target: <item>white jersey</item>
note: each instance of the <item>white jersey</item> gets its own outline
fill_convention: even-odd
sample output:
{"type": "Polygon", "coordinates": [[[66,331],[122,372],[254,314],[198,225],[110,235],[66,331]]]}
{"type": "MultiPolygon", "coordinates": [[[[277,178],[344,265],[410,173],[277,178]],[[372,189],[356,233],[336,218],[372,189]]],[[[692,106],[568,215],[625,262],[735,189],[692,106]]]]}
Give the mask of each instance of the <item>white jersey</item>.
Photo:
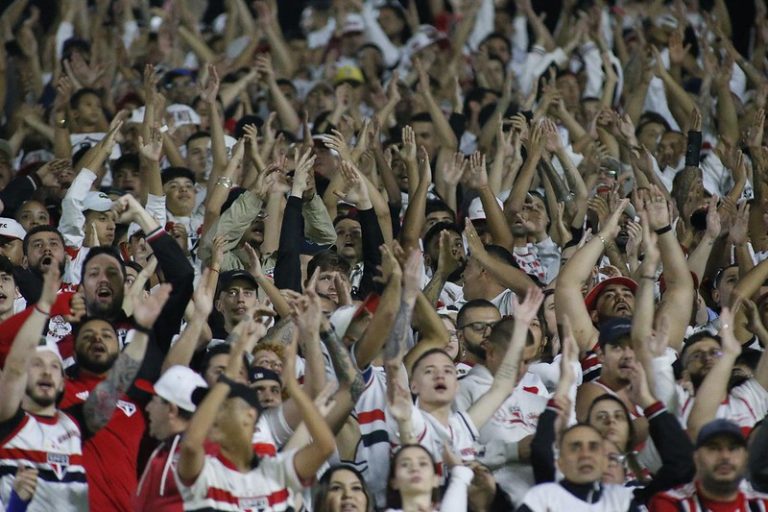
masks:
{"type": "Polygon", "coordinates": [[[591,504],[580,499],[572,494],[558,483],[544,483],[533,487],[525,496],[524,500],[518,509],[518,512],[559,512],[563,511],[574,512],[625,512],[631,509],[634,497],[632,489],[624,486],[612,484],[602,486],[600,498],[591,504]]]}
{"type": "Polygon", "coordinates": [[[27,508],[28,512],[48,512],[53,510],[60,512],[88,511],[87,484],[83,463],[81,431],[79,425],[65,413],[58,411],[54,417],[46,417],[38,416],[19,410],[15,416],[3,424],[3,432],[10,431],[0,446],[0,501],[7,504],[11,493],[13,480],[19,466],[34,467],[39,471],[37,487],[34,497],[27,508]]]}
{"type": "MultiPolygon", "coordinates": [[[[725,401],[717,408],[716,419],[726,419],[737,424],[745,435],[748,436],[755,424],[766,416],[768,412],[768,391],[753,378],[733,388],[727,396],[725,401]]],[[[680,396],[678,416],[683,425],[687,424],[688,418],[692,409],[695,398],[678,385],[678,395],[680,396]]]]}
{"type": "Polygon", "coordinates": [[[206,455],[202,470],[194,482],[187,485],[178,477],[178,471],[173,471],[183,500],[184,511],[207,510],[214,510],[226,512],[281,512],[295,509],[294,494],[302,492],[303,486],[295,472],[294,461],[295,451],[289,451],[270,458],[260,459],[258,466],[245,473],[241,473],[223,456],[206,455]]]}
{"type": "MultiPolygon", "coordinates": [[[[477,452],[476,444],[479,433],[470,416],[462,412],[455,412],[450,415],[447,427],[429,413],[414,406],[412,412],[411,422],[412,430],[411,435],[416,441],[430,452],[438,467],[438,473],[441,478],[441,486],[446,480],[446,475],[442,465],[444,447],[447,443],[454,452],[464,461],[473,460],[477,452]]],[[[390,430],[390,441],[394,447],[399,445],[399,437],[394,434],[398,432],[397,423],[388,412],[387,419],[390,430]]]]}
{"type": "MultiPolygon", "coordinates": [[[[491,469],[498,484],[512,499],[515,504],[521,502],[524,495],[535,482],[532,467],[527,463],[518,463],[517,444],[521,439],[535,434],[539,416],[545,409],[550,395],[544,384],[537,375],[527,372],[513,392],[480,430],[479,441],[480,445],[478,459],[491,469]]],[[[483,365],[476,365],[460,383],[460,391],[456,398],[457,408],[465,411],[490,389],[493,379],[489,370],[483,365]]]]}
{"type": "Polygon", "coordinates": [[[282,410],[282,405],[278,408],[270,409],[265,410],[260,416],[257,422],[252,439],[252,445],[254,453],[260,457],[274,457],[293,434],[293,431],[285,420],[282,410]]]}
{"type": "Polygon", "coordinates": [[[386,491],[389,468],[390,455],[389,432],[385,418],[386,398],[386,376],[383,368],[370,366],[363,374],[365,381],[365,388],[356,404],[354,412],[358,422],[360,433],[360,439],[355,456],[355,466],[363,474],[370,491],[375,498],[377,506],[383,507],[386,500],[386,491]]]}

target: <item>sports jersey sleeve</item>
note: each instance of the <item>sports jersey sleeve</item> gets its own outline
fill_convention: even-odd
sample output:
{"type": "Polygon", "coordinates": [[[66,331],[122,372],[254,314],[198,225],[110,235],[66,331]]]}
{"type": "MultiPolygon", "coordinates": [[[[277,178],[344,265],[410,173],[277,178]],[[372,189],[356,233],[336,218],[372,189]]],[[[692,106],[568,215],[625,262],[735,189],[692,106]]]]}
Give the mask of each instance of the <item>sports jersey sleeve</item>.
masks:
{"type": "MultiPolygon", "coordinates": [[[[422,412],[415,404],[412,409],[411,422],[411,435],[415,442],[421,444],[426,435],[427,428],[427,424],[422,412]]],[[[388,407],[386,407],[386,414],[385,414],[387,429],[389,433],[390,441],[393,445],[400,445],[399,428],[396,421],[391,415],[388,407]]]]}
{"type": "Polygon", "coordinates": [[[440,508],[440,512],[465,512],[467,509],[467,490],[474,476],[474,472],[469,468],[465,466],[456,466],[451,469],[450,482],[443,497],[440,508]]]}
{"type": "Polygon", "coordinates": [[[756,421],[763,418],[768,412],[768,391],[760,385],[756,379],[752,378],[743,384],[735,387],[731,391],[731,396],[737,399],[743,400],[752,413],[756,421]]]}
{"type": "Polygon", "coordinates": [[[288,450],[290,451],[280,453],[273,458],[262,459],[259,464],[265,475],[269,478],[274,480],[290,490],[296,493],[302,492],[303,489],[312,485],[313,481],[302,482],[296,472],[294,459],[298,450],[288,450]]]}

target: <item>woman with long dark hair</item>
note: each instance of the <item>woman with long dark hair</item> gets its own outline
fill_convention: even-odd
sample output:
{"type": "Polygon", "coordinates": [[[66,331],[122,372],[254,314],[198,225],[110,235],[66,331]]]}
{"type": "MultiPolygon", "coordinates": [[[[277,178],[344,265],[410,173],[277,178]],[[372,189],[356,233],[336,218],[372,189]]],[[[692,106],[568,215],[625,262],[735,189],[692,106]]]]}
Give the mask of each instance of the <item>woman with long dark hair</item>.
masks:
{"type": "Polygon", "coordinates": [[[395,454],[390,465],[387,493],[387,512],[416,512],[425,510],[439,512],[465,512],[467,508],[467,489],[473,477],[473,471],[461,464],[459,459],[447,449],[443,457],[450,469],[450,480],[444,495],[441,499],[439,471],[435,460],[427,449],[418,444],[402,445],[395,454]]]}
{"type": "Polygon", "coordinates": [[[362,474],[352,466],[342,464],[329,468],[318,481],[315,491],[312,511],[317,512],[373,512],[374,501],[371,496],[362,474]]]}

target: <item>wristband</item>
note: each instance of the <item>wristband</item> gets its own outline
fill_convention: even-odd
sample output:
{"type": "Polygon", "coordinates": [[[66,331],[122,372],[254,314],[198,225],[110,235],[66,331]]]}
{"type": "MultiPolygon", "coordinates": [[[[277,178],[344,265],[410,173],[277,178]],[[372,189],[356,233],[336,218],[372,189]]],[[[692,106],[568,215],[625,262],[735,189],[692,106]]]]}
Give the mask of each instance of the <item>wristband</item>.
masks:
{"type": "Polygon", "coordinates": [[[666,233],[672,230],[672,229],[671,225],[668,225],[661,228],[655,230],[655,232],[657,235],[661,235],[666,233]]]}
{"type": "Polygon", "coordinates": [[[137,323],[134,322],[132,329],[140,333],[147,334],[145,335],[149,335],[152,333],[152,329],[142,326],[137,323]]]}
{"type": "Polygon", "coordinates": [[[226,385],[231,388],[236,384],[233,380],[229,378],[223,373],[218,376],[216,383],[222,383],[226,385]]]}
{"type": "Polygon", "coordinates": [[[685,166],[699,166],[702,143],[702,132],[696,131],[689,131],[688,133],[685,160],[685,166]]]}
{"type": "Polygon", "coordinates": [[[50,316],[50,311],[47,312],[45,311],[36,304],[32,307],[34,307],[34,309],[45,316],[50,316]]]}

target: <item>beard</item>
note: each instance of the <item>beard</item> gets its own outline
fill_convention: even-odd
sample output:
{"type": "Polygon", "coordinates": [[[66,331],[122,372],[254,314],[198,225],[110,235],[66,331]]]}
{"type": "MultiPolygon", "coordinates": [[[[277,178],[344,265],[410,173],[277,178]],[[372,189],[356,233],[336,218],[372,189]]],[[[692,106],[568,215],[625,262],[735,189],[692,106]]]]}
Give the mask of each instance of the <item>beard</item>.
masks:
{"type": "Polygon", "coordinates": [[[115,290],[114,289],[112,300],[106,304],[95,300],[87,301],[86,306],[87,314],[90,316],[97,316],[109,319],[114,319],[120,317],[124,296],[124,290],[122,286],[115,290]]]}
{"type": "Polygon", "coordinates": [[[54,397],[39,395],[36,391],[36,386],[32,384],[27,386],[26,391],[26,395],[34,403],[42,408],[48,407],[55,404],[58,400],[60,394],[58,391],[54,397]]]}
{"type": "Polygon", "coordinates": [[[482,361],[485,361],[487,354],[485,349],[480,345],[472,345],[469,341],[465,339],[464,344],[465,350],[473,355],[482,361]]]}
{"type": "Polygon", "coordinates": [[[701,480],[703,487],[716,496],[727,496],[736,492],[739,488],[740,483],[744,476],[744,470],[732,479],[728,480],[717,479],[713,474],[703,474],[701,480]]]}
{"type": "Polygon", "coordinates": [[[105,373],[111,369],[115,361],[118,357],[119,353],[110,354],[105,362],[91,360],[87,353],[76,349],[75,352],[75,357],[78,365],[88,371],[95,374],[100,375],[105,373]]]}

